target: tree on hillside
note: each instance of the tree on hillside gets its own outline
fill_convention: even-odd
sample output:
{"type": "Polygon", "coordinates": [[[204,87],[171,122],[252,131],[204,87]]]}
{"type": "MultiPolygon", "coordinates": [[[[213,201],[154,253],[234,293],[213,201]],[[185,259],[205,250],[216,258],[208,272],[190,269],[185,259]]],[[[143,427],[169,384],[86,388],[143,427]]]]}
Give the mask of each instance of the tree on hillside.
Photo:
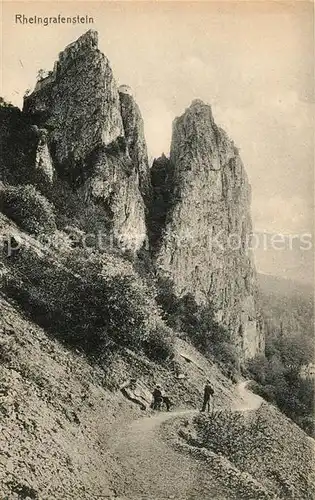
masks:
{"type": "Polygon", "coordinates": [[[301,368],[311,362],[313,358],[313,351],[311,339],[298,335],[286,335],[285,332],[281,331],[267,337],[266,348],[266,356],[260,355],[248,361],[247,366],[250,375],[257,383],[253,385],[253,390],[270,402],[274,403],[289,417],[293,420],[309,434],[314,435],[314,421],[312,420],[313,410],[313,402],[315,397],[313,380],[304,380],[301,376],[301,368]]]}

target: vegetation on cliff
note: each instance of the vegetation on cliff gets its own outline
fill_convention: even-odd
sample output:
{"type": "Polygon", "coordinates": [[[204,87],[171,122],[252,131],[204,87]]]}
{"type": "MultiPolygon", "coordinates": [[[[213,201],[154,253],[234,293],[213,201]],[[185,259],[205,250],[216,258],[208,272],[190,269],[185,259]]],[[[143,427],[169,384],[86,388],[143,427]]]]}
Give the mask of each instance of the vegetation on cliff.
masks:
{"type": "Polygon", "coordinates": [[[0,204],[2,208],[2,212],[15,222],[21,229],[31,234],[38,235],[41,233],[53,233],[57,228],[55,218],[54,208],[42,194],[32,185],[20,185],[18,186],[7,186],[0,189],[0,204]]]}
{"type": "Polygon", "coordinates": [[[142,279],[134,271],[131,263],[119,256],[104,252],[100,254],[78,249],[62,254],[48,252],[39,256],[35,246],[28,245],[28,249],[23,244],[14,256],[9,257],[4,249],[2,260],[8,270],[3,287],[5,294],[15,300],[19,306],[34,321],[56,337],[70,346],[83,349],[86,354],[102,359],[111,351],[121,347],[127,347],[136,351],[144,351],[152,358],[163,361],[172,355],[172,331],[164,326],[155,303],[153,293],[142,279]]]}
{"type": "Polygon", "coordinates": [[[198,305],[192,294],[187,294],[181,297],[176,296],[173,284],[171,280],[163,279],[158,280],[158,288],[157,301],[164,312],[166,322],[175,330],[179,332],[192,342],[195,347],[207,357],[214,358],[219,364],[224,373],[234,379],[236,374],[239,372],[240,364],[237,351],[234,343],[229,331],[217,322],[215,318],[215,313],[210,303],[206,305],[198,305]]]}
{"type": "Polygon", "coordinates": [[[258,356],[248,361],[247,366],[249,374],[255,381],[251,386],[252,390],[263,397],[265,400],[274,404],[284,413],[294,421],[311,436],[315,437],[315,430],[313,417],[315,392],[314,381],[312,378],[304,378],[301,373],[301,368],[313,359],[312,345],[311,341],[307,342],[299,337],[278,337],[267,342],[266,356],[258,356]]]}

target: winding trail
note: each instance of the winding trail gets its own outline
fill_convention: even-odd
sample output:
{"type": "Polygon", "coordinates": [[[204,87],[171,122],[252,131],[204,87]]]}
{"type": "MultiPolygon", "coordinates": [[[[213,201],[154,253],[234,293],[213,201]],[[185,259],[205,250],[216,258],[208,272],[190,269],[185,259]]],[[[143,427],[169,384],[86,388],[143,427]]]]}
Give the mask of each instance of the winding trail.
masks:
{"type": "Polygon", "coordinates": [[[237,398],[235,403],[231,408],[235,411],[249,411],[256,410],[262,405],[263,399],[259,396],[247,389],[247,387],[250,381],[246,379],[246,381],[239,382],[236,386],[235,391],[237,398]]]}
{"type": "MultiPolygon", "coordinates": [[[[165,422],[171,419],[185,416],[190,417],[198,413],[198,410],[186,410],[186,411],[162,412],[149,417],[140,418],[114,436],[110,445],[110,451],[119,463],[122,469],[120,476],[117,480],[116,491],[117,498],[127,500],[159,500],[174,499],[178,500],[223,499],[227,498],[223,489],[214,478],[212,482],[206,465],[190,456],[181,454],[170,446],[159,436],[159,428],[165,422]]],[[[236,387],[236,396],[239,403],[232,406],[233,410],[246,411],[257,409],[261,403],[261,398],[246,390],[247,382],[241,382],[236,387]]]]}

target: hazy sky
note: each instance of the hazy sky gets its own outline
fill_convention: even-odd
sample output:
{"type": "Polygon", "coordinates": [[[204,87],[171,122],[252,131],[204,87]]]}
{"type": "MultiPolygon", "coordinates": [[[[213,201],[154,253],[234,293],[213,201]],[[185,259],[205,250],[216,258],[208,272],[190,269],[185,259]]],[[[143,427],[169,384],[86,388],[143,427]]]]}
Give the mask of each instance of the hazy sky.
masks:
{"type": "Polygon", "coordinates": [[[313,6],[311,2],[280,3],[276,2],[112,2],[3,2],[2,25],[2,95],[20,106],[26,88],[33,88],[39,68],[51,69],[59,51],[89,28],[98,29],[100,37],[100,47],[110,60],[118,84],[126,83],[132,87],[144,118],[146,136],[151,157],[169,151],[172,119],[182,113],[197,96],[212,105],[215,121],[226,130],[239,148],[252,185],[252,212],[256,230],[262,230],[299,233],[312,231],[313,183],[313,122],[314,106],[313,83],[314,66],[313,39],[313,6]],[[15,13],[42,16],[87,14],[94,17],[94,25],[79,25],[24,26],[13,23],[15,13]]]}

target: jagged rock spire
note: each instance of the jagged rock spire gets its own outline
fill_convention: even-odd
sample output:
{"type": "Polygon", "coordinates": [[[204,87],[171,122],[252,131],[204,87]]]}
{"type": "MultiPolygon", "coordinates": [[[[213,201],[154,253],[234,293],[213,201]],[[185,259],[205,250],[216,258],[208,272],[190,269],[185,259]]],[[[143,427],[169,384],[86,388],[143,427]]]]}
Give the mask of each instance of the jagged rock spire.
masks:
{"type": "Polygon", "coordinates": [[[256,281],[255,270],[249,245],[252,228],[250,212],[250,188],[241,159],[236,148],[225,132],[216,125],[213,118],[211,107],[200,100],[195,100],[182,116],[174,120],[170,159],[170,166],[172,170],[173,198],[169,204],[169,213],[163,216],[166,223],[162,232],[156,263],[160,275],[168,277],[173,281],[178,294],[192,293],[198,302],[205,303],[210,302],[216,313],[217,320],[228,329],[240,352],[245,358],[253,356],[263,348],[263,338],[257,304],[256,281]]]}
{"type": "Polygon", "coordinates": [[[144,243],[146,236],[145,220],[146,214],[145,204],[150,196],[148,156],[144,136],[142,119],[139,108],[132,97],[126,93],[119,93],[108,59],[98,48],[98,35],[96,31],[89,30],[61,52],[52,72],[45,78],[39,81],[33,93],[24,99],[24,112],[40,127],[48,130],[50,151],[58,175],[62,177],[75,187],[80,188],[84,202],[95,202],[104,207],[107,219],[111,220],[112,232],[115,240],[128,248],[139,249],[144,243]]]}

